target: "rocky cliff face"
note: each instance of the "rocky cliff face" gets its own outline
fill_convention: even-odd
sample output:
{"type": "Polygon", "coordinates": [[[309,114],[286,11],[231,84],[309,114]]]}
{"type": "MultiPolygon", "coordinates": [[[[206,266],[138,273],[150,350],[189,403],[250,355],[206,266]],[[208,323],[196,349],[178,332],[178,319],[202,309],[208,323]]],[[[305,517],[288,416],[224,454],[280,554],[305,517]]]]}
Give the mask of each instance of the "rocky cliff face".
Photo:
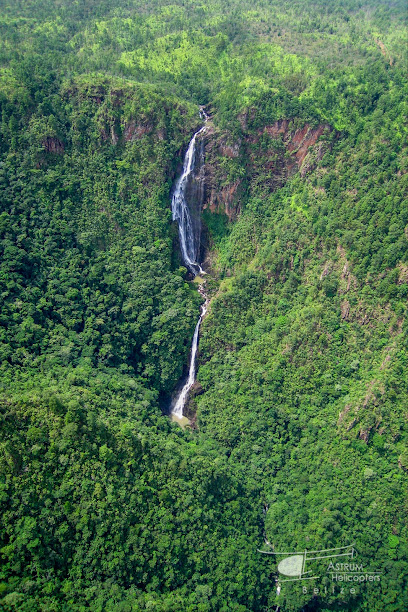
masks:
{"type": "Polygon", "coordinates": [[[242,186],[242,179],[238,175],[235,179],[226,169],[226,165],[245,168],[245,146],[242,140],[232,140],[228,134],[222,133],[210,125],[206,131],[205,140],[205,186],[203,208],[215,212],[223,212],[233,221],[241,211],[241,204],[244,193],[242,186]]]}
{"type": "Polygon", "coordinates": [[[64,145],[58,138],[54,137],[46,137],[42,142],[42,144],[45,150],[49,153],[53,153],[60,154],[64,153],[64,145]]]}
{"type": "Polygon", "coordinates": [[[274,139],[280,140],[290,155],[286,164],[287,174],[293,174],[299,169],[303,177],[309,171],[313,169],[311,165],[311,153],[315,153],[315,162],[321,159],[325,150],[324,141],[321,142],[317,149],[313,149],[320,137],[331,132],[332,128],[327,124],[322,124],[316,127],[312,127],[307,123],[299,129],[294,129],[293,122],[286,119],[275,122],[272,126],[266,126],[263,131],[259,132],[259,135],[266,134],[274,139]],[[308,163],[304,163],[309,155],[308,163]]]}
{"type": "MultiPolygon", "coordinates": [[[[205,193],[205,140],[200,135],[197,139],[196,144],[194,164],[194,169],[190,176],[186,187],[185,196],[188,203],[193,225],[193,229],[197,244],[200,244],[201,230],[201,215],[203,208],[205,193]]],[[[199,261],[202,258],[198,257],[199,261]]]]}
{"type": "Polygon", "coordinates": [[[243,137],[236,139],[213,128],[207,129],[206,140],[205,190],[203,207],[214,212],[224,212],[232,221],[240,213],[249,181],[255,179],[261,169],[265,187],[272,191],[284,185],[288,178],[298,171],[304,176],[313,169],[330,147],[325,138],[333,129],[328,125],[322,124],[315,127],[306,123],[300,127],[296,126],[294,120],[282,119],[254,133],[244,133],[243,137]]]}

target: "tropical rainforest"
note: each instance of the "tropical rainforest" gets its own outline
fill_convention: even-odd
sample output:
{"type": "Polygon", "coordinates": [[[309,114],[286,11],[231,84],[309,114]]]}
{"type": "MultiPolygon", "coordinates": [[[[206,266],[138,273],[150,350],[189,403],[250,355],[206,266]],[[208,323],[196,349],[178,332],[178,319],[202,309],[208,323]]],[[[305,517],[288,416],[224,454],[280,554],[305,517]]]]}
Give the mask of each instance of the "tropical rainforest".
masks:
{"type": "Polygon", "coordinates": [[[4,0],[0,10],[0,432],[0,609],[6,612],[106,611],[209,612],[313,611],[400,612],[408,611],[408,348],[407,51],[406,2],[396,0],[4,0]],[[204,142],[201,252],[209,307],[201,327],[196,382],[187,407],[191,426],[183,428],[169,419],[168,402],[185,370],[202,299],[181,260],[177,227],[171,216],[171,192],[191,136],[201,127],[200,106],[208,113],[204,142]],[[332,561],[359,565],[351,581],[329,573],[328,559],[310,561],[303,580],[285,581],[277,566],[282,557],[262,552],[298,553],[353,546],[353,554],[332,561]]]}

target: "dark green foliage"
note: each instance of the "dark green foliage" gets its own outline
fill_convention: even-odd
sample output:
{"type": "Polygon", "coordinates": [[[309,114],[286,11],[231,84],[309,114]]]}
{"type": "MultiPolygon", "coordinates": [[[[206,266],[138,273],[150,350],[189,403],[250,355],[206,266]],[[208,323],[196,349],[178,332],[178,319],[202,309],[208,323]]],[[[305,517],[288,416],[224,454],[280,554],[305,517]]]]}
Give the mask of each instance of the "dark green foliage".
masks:
{"type": "Polygon", "coordinates": [[[337,0],[172,2],[15,0],[3,7],[0,22],[0,358],[1,386],[0,419],[0,609],[7,611],[183,611],[340,610],[401,612],[408,609],[407,566],[408,244],[405,19],[404,2],[337,0]],[[200,392],[190,403],[197,408],[197,431],[181,430],[161,413],[186,364],[201,299],[180,266],[177,230],[171,221],[170,191],[188,141],[199,125],[198,104],[206,104],[211,117],[206,138],[206,207],[202,220],[212,269],[206,284],[212,301],[201,331],[198,377],[200,392]],[[358,563],[382,571],[381,585],[359,585],[356,593],[333,591],[324,566],[315,566],[324,575],[305,592],[288,582],[276,597],[276,563],[257,552],[266,538],[279,550],[317,549],[355,543],[358,563]],[[329,588],[328,594],[312,595],[314,586],[329,588]],[[306,133],[313,136],[303,152],[300,144],[306,133]]]}
{"type": "Polygon", "coordinates": [[[169,174],[182,144],[181,115],[178,104],[155,93],[101,81],[92,85],[71,83],[63,91],[64,107],[59,100],[60,121],[50,114],[54,127],[43,117],[32,114],[20,140],[21,149],[5,157],[2,167],[3,203],[2,227],[3,343],[4,366],[41,366],[43,371],[51,367],[86,364],[96,367],[114,366],[139,375],[159,391],[171,389],[180,376],[194,319],[194,297],[180,276],[169,269],[172,244],[168,210],[169,174]],[[151,133],[160,129],[166,130],[166,144],[152,138],[151,133]],[[146,109],[147,104],[161,106],[161,116],[155,116],[146,109]],[[151,135],[131,141],[140,130],[151,135]],[[161,350],[167,357],[160,360],[161,350]]]}

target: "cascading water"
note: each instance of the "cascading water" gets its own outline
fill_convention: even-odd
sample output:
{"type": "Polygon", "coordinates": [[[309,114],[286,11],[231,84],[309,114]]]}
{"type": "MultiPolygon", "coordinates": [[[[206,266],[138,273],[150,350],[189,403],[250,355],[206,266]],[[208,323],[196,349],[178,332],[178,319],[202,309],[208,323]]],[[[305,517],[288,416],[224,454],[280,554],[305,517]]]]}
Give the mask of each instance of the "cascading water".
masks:
{"type": "MultiPolygon", "coordinates": [[[[178,222],[181,253],[184,262],[191,273],[195,276],[205,274],[205,272],[197,261],[200,245],[200,239],[195,234],[191,215],[186,196],[186,189],[194,168],[196,152],[196,138],[206,130],[205,125],[194,134],[189,144],[184,160],[182,174],[176,183],[172,199],[172,218],[178,222]]],[[[183,410],[190,390],[195,381],[196,365],[196,357],[198,345],[200,325],[206,312],[207,302],[202,306],[198,321],[196,325],[193,337],[188,378],[173,402],[170,413],[177,419],[183,419],[183,410]]],[[[201,108],[200,115],[207,122],[208,117],[201,108]]]]}
{"type": "Polygon", "coordinates": [[[191,352],[190,364],[188,377],[172,407],[172,415],[179,419],[183,418],[183,411],[188,395],[188,393],[195,381],[196,367],[195,368],[196,355],[198,346],[199,330],[202,320],[206,312],[207,302],[201,307],[201,311],[199,319],[196,325],[193,337],[191,352]]]}
{"type": "MultiPolygon", "coordinates": [[[[200,265],[197,261],[200,244],[199,237],[197,238],[193,229],[192,217],[189,209],[186,197],[186,189],[191,176],[194,170],[196,151],[196,138],[205,131],[206,127],[205,125],[194,134],[189,144],[184,160],[182,173],[175,186],[171,204],[173,220],[178,222],[179,235],[181,252],[183,260],[190,272],[195,276],[204,273],[200,265]]],[[[202,109],[199,114],[207,121],[207,116],[202,109]]]]}

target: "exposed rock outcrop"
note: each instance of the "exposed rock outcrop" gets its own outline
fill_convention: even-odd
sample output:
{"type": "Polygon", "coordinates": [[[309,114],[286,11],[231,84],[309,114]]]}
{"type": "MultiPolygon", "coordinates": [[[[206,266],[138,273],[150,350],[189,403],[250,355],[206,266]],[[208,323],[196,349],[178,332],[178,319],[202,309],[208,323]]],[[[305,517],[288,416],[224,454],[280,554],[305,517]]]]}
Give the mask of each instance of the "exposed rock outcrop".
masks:
{"type": "Polygon", "coordinates": [[[200,244],[201,230],[201,215],[203,208],[205,192],[205,157],[204,159],[205,143],[204,139],[200,135],[196,140],[195,154],[193,162],[194,166],[187,183],[185,191],[185,197],[187,201],[193,225],[193,230],[197,244],[200,244]]]}
{"type": "Polygon", "coordinates": [[[153,128],[149,123],[145,125],[136,123],[137,122],[133,120],[124,125],[123,136],[125,141],[134,141],[142,137],[146,134],[151,133],[153,128]]]}
{"type": "Polygon", "coordinates": [[[222,167],[222,159],[234,160],[235,164],[243,163],[241,158],[245,150],[245,143],[240,139],[236,140],[228,139],[227,135],[219,133],[213,128],[210,125],[206,132],[205,145],[205,187],[203,205],[203,209],[208,209],[212,212],[222,212],[226,214],[230,220],[234,220],[241,210],[240,204],[242,192],[241,186],[242,182],[239,177],[232,181],[224,174],[222,167]]]}
{"type": "Polygon", "coordinates": [[[64,145],[58,138],[54,137],[48,137],[44,139],[42,143],[46,151],[50,153],[60,154],[64,153],[64,145]]]}
{"type": "Polygon", "coordinates": [[[248,133],[248,116],[244,114],[239,117],[242,131],[247,133],[240,139],[218,131],[214,128],[208,127],[206,138],[206,163],[204,208],[216,212],[223,212],[232,220],[240,213],[246,188],[244,176],[250,176],[252,181],[262,174],[263,186],[272,192],[285,184],[288,178],[299,171],[303,177],[314,169],[331,145],[323,138],[333,130],[328,124],[313,126],[308,123],[298,127],[293,119],[281,119],[253,133],[248,133]]]}
{"type": "MultiPolygon", "coordinates": [[[[305,164],[306,158],[314,146],[322,135],[330,133],[333,129],[327,124],[323,124],[313,127],[307,123],[300,128],[295,129],[292,121],[285,119],[280,119],[271,126],[266,126],[263,131],[262,129],[254,140],[256,142],[264,132],[274,139],[280,138],[287,152],[290,152],[290,157],[285,165],[288,175],[292,174],[300,169],[302,176],[313,169],[312,164],[305,164]]],[[[315,162],[320,161],[326,149],[321,142],[319,146],[315,151],[315,162]]]]}

